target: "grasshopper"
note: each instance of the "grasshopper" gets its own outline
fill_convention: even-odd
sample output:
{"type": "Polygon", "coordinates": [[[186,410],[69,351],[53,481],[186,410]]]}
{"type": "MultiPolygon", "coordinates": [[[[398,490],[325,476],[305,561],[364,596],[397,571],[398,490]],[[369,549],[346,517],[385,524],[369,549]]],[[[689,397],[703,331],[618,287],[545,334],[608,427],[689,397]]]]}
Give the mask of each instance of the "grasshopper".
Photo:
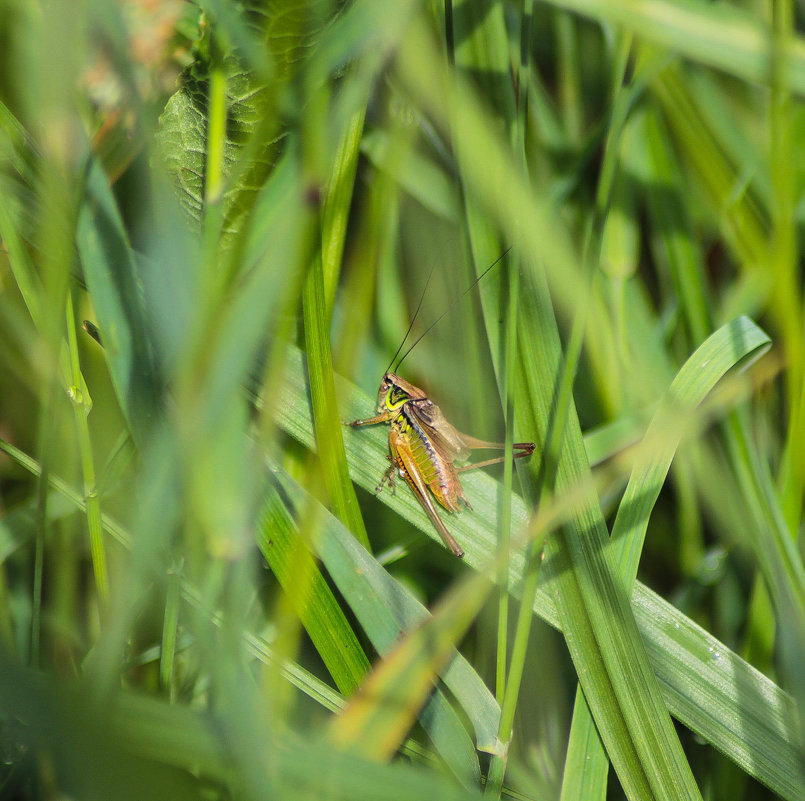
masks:
{"type": "MultiPolygon", "coordinates": [[[[461,433],[448,421],[439,407],[428,396],[426,392],[390,371],[404,343],[405,338],[384,374],[378,390],[376,416],[352,421],[348,425],[358,427],[390,422],[389,443],[391,464],[377,488],[378,493],[387,481],[393,489],[395,472],[406,481],[448,548],[459,558],[464,556],[464,551],[448,530],[437,511],[434,499],[449,512],[457,512],[461,505],[472,508],[463,490],[458,473],[503,461],[504,456],[457,467],[455,461],[465,461],[473,449],[503,449],[505,444],[486,441],[461,433]]],[[[514,458],[526,457],[535,451],[534,442],[513,443],[514,458]]],[[[396,369],[419,341],[449,311],[449,307],[414,343],[402,357],[396,369]]],[[[505,252],[458,298],[463,297],[503,257],[505,252]]],[[[421,298],[405,339],[410,332],[421,305],[421,298]]]]}

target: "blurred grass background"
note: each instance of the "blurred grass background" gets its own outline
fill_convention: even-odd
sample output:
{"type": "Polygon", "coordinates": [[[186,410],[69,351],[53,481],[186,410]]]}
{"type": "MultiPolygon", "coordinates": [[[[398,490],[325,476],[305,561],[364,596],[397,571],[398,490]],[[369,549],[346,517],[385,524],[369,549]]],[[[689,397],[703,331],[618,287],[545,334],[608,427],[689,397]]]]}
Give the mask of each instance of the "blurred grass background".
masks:
{"type": "Polygon", "coordinates": [[[805,798],[801,705],[805,695],[805,581],[801,541],[805,357],[799,236],[803,220],[805,46],[796,4],[601,1],[432,3],[225,0],[49,3],[0,0],[0,792],[3,798],[307,798],[724,799],[805,798]],[[537,442],[533,458],[461,477],[473,509],[443,517],[468,555],[452,558],[406,486],[372,494],[387,466],[388,427],[348,430],[341,422],[372,415],[378,384],[427,286],[413,336],[450,311],[406,359],[400,373],[428,391],[458,428],[485,439],[537,442]],[[511,245],[512,251],[470,293],[462,292],[511,245]]]}

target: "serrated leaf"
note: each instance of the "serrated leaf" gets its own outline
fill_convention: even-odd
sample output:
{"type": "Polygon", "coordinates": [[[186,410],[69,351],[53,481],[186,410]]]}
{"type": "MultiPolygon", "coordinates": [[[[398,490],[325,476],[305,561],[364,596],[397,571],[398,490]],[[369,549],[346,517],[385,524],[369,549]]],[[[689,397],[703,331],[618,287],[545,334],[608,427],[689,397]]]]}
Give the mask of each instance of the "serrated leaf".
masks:
{"type": "Polygon", "coordinates": [[[209,3],[212,25],[208,25],[195,50],[195,60],[183,73],[181,87],[169,100],[161,117],[157,138],[167,170],[174,178],[182,205],[194,220],[200,221],[204,207],[207,171],[210,77],[215,70],[222,74],[226,87],[226,130],[224,146],[224,175],[227,179],[223,200],[223,233],[231,237],[240,231],[242,219],[251,209],[255,196],[281,153],[286,124],[282,111],[286,87],[331,21],[332,5],[321,0],[311,4],[295,0],[265,4],[250,1],[230,4],[209,3]],[[221,45],[229,42],[229,50],[219,55],[221,45]],[[221,40],[215,39],[220,27],[221,40]]]}

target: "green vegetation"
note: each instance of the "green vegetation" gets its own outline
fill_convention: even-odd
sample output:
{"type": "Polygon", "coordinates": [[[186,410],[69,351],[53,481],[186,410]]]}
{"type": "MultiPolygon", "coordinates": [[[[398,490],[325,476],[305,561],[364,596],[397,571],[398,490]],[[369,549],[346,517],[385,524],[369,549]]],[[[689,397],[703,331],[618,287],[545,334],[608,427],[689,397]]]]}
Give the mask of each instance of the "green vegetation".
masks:
{"type": "Polygon", "coordinates": [[[0,0],[0,794],[4,798],[460,799],[481,796],[527,799],[805,799],[802,705],[805,695],[805,577],[799,533],[805,487],[805,345],[799,231],[804,222],[805,46],[787,0],[766,7],[666,0],[557,0],[553,3],[251,0],[51,3],[0,0]],[[448,310],[399,370],[428,391],[458,428],[484,439],[537,442],[534,456],[461,476],[473,509],[443,517],[467,556],[452,558],[404,481],[373,496],[388,463],[388,426],[348,429],[342,422],[372,416],[378,383],[423,297],[411,340],[448,310]],[[477,286],[462,294],[509,246],[511,251],[477,286]]]}

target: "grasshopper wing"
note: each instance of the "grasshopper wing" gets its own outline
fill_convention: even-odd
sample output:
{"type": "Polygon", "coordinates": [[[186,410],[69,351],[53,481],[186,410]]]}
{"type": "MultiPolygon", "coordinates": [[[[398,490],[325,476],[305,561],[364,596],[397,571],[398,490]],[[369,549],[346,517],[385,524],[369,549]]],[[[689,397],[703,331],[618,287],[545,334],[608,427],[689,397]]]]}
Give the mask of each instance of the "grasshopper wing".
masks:
{"type": "MultiPolygon", "coordinates": [[[[408,407],[413,411],[418,421],[431,439],[452,461],[466,461],[469,457],[471,449],[504,449],[504,443],[482,440],[459,431],[447,420],[440,408],[429,399],[425,398],[408,402],[408,407]]],[[[513,448],[523,450],[528,452],[519,455],[529,455],[534,449],[533,443],[515,443],[513,448]]]]}
{"type": "Polygon", "coordinates": [[[433,403],[430,399],[425,398],[411,401],[407,405],[432,441],[447,457],[451,461],[464,461],[469,458],[470,451],[473,446],[466,440],[473,440],[458,431],[447,419],[437,404],[433,403]]]}

